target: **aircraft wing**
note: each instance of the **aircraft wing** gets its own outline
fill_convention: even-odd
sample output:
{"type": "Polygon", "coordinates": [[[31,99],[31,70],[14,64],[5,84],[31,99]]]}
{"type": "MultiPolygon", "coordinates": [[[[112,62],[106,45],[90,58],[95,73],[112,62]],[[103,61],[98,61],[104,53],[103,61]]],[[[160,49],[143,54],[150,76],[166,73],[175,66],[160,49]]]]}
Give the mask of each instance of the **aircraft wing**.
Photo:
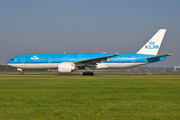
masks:
{"type": "Polygon", "coordinates": [[[119,56],[121,54],[116,54],[112,55],[100,57],[88,59],[83,60],[74,62],[75,64],[78,63],[83,64],[87,64],[96,65],[96,63],[101,63],[101,61],[107,61],[107,59],[108,59],[115,56],[119,56]]]}
{"type": "Polygon", "coordinates": [[[154,59],[162,57],[172,56],[172,54],[166,54],[164,55],[156,56],[154,57],[146,58],[144,59],[148,60],[154,59]]]}

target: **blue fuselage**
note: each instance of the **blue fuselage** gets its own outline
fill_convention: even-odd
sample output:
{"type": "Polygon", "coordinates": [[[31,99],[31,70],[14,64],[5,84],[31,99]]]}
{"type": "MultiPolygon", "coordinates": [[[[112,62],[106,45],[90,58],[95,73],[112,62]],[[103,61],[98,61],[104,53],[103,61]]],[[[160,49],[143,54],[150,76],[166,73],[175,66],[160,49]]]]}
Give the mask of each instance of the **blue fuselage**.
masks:
{"type": "MultiPolygon", "coordinates": [[[[6,63],[8,64],[25,63],[55,63],[70,62],[74,62],[89,59],[93,58],[102,57],[104,56],[117,54],[119,53],[56,53],[52,54],[27,54],[14,57],[6,63]]],[[[158,55],[149,55],[133,53],[120,53],[119,56],[116,56],[108,59],[108,61],[102,61],[102,63],[137,63],[151,62],[155,62],[163,60],[165,60],[165,57],[157,58],[158,59],[148,60],[144,58],[147,58],[156,56],[158,55]]]]}

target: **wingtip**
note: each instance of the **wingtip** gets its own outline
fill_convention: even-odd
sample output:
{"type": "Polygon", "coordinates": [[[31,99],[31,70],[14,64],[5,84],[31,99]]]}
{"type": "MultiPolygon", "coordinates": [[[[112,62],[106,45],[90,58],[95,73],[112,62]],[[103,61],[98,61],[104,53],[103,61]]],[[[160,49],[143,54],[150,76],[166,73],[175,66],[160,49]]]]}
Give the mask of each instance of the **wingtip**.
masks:
{"type": "Polygon", "coordinates": [[[167,56],[172,56],[174,54],[167,54],[167,56]]]}

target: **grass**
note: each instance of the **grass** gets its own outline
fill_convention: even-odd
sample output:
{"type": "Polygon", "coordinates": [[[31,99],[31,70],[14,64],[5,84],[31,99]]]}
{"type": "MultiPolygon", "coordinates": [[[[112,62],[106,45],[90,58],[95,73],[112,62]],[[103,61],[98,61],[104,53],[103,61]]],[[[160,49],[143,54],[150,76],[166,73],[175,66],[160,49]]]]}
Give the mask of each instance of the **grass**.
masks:
{"type": "Polygon", "coordinates": [[[58,119],[67,120],[112,120],[116,119],[117,120],[121,119],[124,120],[128,119],[141,120],[180,120],[180,76],[88,76],[20,76],[0,76],[0,120],[8,120],[6,119],[14,120],[33,120],[54,120],[58,119]]]}
{"type": "MultiPolygon", "coordinates": [[[[142,71],[94,71],[95,75],[180,75],[180,74],[179,70],[178,72],[174,72],[158,71],[146,71],[148,72],[142,71]]],[[[71,76],[78,75],[82,75],[83,71],[75,71],[70,74],[60,74],[56,71],[51,72],[47,71],[24,71],[24,75],[67,75],[69,76],[73,75],[71,76]]],[[[16,71],[0,71],[0,75],[20,75],[20,72],[16,71]]]]}

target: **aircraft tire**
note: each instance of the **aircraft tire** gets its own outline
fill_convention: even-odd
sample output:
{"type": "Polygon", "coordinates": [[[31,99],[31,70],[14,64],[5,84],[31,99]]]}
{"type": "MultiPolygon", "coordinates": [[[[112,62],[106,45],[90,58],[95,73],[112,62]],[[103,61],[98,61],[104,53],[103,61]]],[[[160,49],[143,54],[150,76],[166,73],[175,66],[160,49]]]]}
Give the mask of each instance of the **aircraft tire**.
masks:
{"type": "Polygon", "coordinates": [[[89,74],[92,76],[94,76],[94,73],[92,72],[89,74]]]}
{"type": "Polygon", "coordinates": [[[83,72],[84,77],[86,74],[87,76],[86,72],[83,72]]]}
{"type": "Polygon", "coordinates": [[[23,72],[20,72],[20,75],[23,75],[23,72]]]}
{"type": "Polygon", "coordinates": [[[91,73],[92,72],[87,72],[88,77],[91,73]]]}
{"type": "Polygon", "coordinates": [[[83,72],[83,74],[81,75],[88,76],[93,76],[95,74],[92,72],[83,72]]]}

